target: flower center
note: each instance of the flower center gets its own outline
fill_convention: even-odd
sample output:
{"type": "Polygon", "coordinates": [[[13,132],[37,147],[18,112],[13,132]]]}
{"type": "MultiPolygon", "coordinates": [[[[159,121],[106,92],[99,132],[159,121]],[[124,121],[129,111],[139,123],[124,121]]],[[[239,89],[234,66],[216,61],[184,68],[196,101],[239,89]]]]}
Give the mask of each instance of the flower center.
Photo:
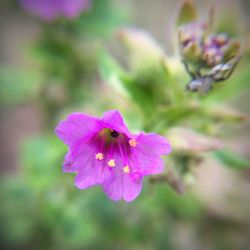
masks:
{"type": "Polygon", "coordinates": [[[113,138],[117,138],[119,135],[119,133],[118,132],[114,130],[110,130],[110,134],[113,138]]]}

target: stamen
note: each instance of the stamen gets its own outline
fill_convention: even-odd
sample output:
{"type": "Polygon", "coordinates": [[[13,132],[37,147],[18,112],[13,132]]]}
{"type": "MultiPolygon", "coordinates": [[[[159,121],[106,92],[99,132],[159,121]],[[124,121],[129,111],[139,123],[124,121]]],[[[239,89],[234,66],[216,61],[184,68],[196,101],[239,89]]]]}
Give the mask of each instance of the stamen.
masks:
{"type": "Polygon", "coordinates": [[[100,153],[95,154],[95,159],[99,160],[103,160],[104,156],[103,154],[99,152],[100,153]]]}
{"type": "Polygon", "coordinates": [[[129,143],[130,147],[136,147],[137,141],[136,143],[136,139],[133,138],[129,140],[129,143]]]}
{"type": "Polygon", "coordinates": [[[114,159],[110,159],[108,162],[108,166],[111,167],[115,167],[115,160],[114,159]]]}
{"type": "Polygon", "coordinates": [[[123,172],[128,174],[129,172],[130,174],[130,169],[128,165],[127,164],[124,168],[123,166],[123,172]]]}

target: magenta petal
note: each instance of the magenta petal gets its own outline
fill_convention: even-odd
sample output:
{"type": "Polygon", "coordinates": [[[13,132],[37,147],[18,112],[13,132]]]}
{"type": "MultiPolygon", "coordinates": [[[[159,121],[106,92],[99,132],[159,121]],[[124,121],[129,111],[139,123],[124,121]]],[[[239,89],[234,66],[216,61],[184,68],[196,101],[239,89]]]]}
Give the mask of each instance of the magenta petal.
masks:
{"type": "Polygon", "coordinates": [[[118,171],[116,171],[112,169],[111,171],[110,169],[110,178],[105,180],[102,185],[103,187],[103,189],[107,196],[112,200],[117,201],[121,199],[122,199],[123,194],[122,181],[122,173],[118,171]]]}
{"type": "Polygon", "coordinates": [[[111,200],[117,201],[123,198],[123,173],[124,175],[122,168],[123,170],[124,163],[122,158],[118,151],[115,151],[113,157],[115,159],[116,165],[114,168],[109,168],[108,170],[110,174],[108,178],[105,178],[105,179],[102,184],[103,188],[104,191],[111,200]]]}
{"type": "Polygon", "coordinates": [[[118,153],[117,151],[116,151],[113,157],[115,159],[116,165],[114,168],[109,168],[110,175],[109,178],[105,179],[103,182],[103,190],[109,198],[110,199],[114,201],[118,201],[118,200],[122,199],[123,195],[123,173],[122,169],[124,165],[122,157],[118,153]]]}
{"type": "Polygon", "coordinates": [[[162,172],[164,169],[164,163],[162,159],[158,156],[154,154],[150,153],[144,153],[144,151],[134,150],[134,151],[130,158],[130,165],[136,170],[140,173],[144,175],[158,174],[162,172]]]}
{"type": "Polygon", "coordinates": [[[155,153],[153,154],[160,155],[169,154],[171,151],[171,146],[167,139],[159,135],[153,133],[145,134],[141,133],[140,135],[136,137],[137,144],[136,149],[146,154],[151,153],[149,154],[155,153]]]}
{"type": "Polygon", "coordinates": [[[119,111],[117,110],[111,110],[104,113],[102,118],[103,126],[107,127],[107,128],[115,130],[118,132],[126,134],[129,138],[130,137],[132,136],[129,131],[119,111]]]}
{"type": "Polygon", "coordinates": [[[73,160],[72,155],[71,157],[71,152],[68,152],[65,156],[63,166],[63,171],[66,172],[75,172],[77,169],[74,170],[72,167],[74,161],[73,160]]]}
{"type": "Polygon", "coordinates": [[[164,163],[160,157],[160,155],[162,155],[170,153],[171,149],[171,147],[167,140],[163,137],[152,133],[153,134],[146,134],[140,133],[136,138],[136,147],[134,147],[130,158],[131,163],[130,164],[137,170],[144,175],[157,174],[161,173],[163,171],[164,167],[164,163]]]}
{"type": "Polygon", "coordinates": [[[85,189],[91,186],[100,184],[102,182],[103,178],[103,168],[99,162],[95,161],[90,161],[86,167],[80,169],[79,174],[78,172],[75,178],[75,185],[80,189],[85,189]]]}
{"type": "Polygon", "coordinates": [[[85,189],[90,187],[94,185],[101,185],[105,180],[110,178],[110,173],[109,169],[105,168],[105,165],[104,167],[103,162],[95,160],[89,160],[88,164],[84,167],[80,169],[79,174],[78,172],[75,178],[75,185],[80,189],[85,189]]]}
{"type": "Polygon", "coordinates": [[[83,144],[80,143],[77,145],[72,146],[68,153],[66,155],[64,160],[63,169],[64,172],[74,172],[78,171],[83,168],[88,167],[89,162],[95,160],[95,154],[97,151],[95,146],[91,144],[87,144],[83,143],[83,144]]]}
{"type": "Polygon", "coordinates": [[[117,201],[123,198],[125,201],[130,202],[134,200],[140,193],[142,188],[142,177],[137,179],[136,178],[132,178],[132,174],[123,173],[122,169],[114,169],[110,170],[111,173],[109,178],[106,179],[103,183],[103,189],[104,191],[111,200],[117,201]]]}
{"type": "Polygon", "coordinates": [[[96,133],[98,133],[101,129],[100,120],[96,118],[88,116],[84,114],[78,113],[73,113],[67,117],[67,120],[65,121],[60,122],[55,131],[58,137],[67,144],[71,146],[72,145],[80,140],[88,139],[96,133]]]}
{"type": "Polygon", "coordinates": [[[140,193],[142,189],[142,178],[137,178],[139,179],[134,178],[133,179],[131,174],[124,174],[123,177],[123,198],[125,201],[130,202],[134,200],[140,193]]]}
{"type": "Polygon", "coordinates": [[[91,152],[91,150],[88,151],[80,153],[80,156],[77,160],[76,158],[74,163],[76,166],[80,166],[79,170],[75,178],[75,185],[80,189],[84,189],[94,185],[99,185],[110,178],[110,170],[107,166],[107,163],[103,160],[100,161],[95,158],[95,154],[91,152]]]}
{"type": "Polygon", "coordinates": [[[123,199],[128,202],[129,202],[133,200],[140,194],[142,187],[142,183],[143,175],[137,172],[133,173],[132,167],[131,169],[131,173],[125,173],[123,172],[123,168],[126,164],[121,156],[117,151],[114,155],[114,158],[116,162],[116,166],[114,168],[110,169],[109,170],[110,174],[102,183],[104,191],[111,200],[118,201],[118,200],[123,199]]]}
{"type": "Polygon", "coordinates": [[[82,170],[76,175],[75,180],[75,184],[77,188],[81,189],[85,189],[91,187],[91,186],[100,184],[99,181],[99,177],[100,176],[91,174],[91,170],[89,169],[86,169],[82,170]]]}

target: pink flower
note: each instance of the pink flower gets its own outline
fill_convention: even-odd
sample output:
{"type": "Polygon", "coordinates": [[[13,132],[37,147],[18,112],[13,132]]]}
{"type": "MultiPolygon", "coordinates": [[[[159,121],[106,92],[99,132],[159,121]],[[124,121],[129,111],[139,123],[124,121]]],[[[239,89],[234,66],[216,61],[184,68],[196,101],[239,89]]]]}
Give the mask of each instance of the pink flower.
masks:
{"type": "Polygon", "coordinates": [[[69,146],[69,150],[65,158],[63,168],[64,172],[76,172],[75,185],[80,189],[85,189],[95,185],[101,185],[104,191],[111,200],[118,200],[123,199],[128,202],[133,200],[140,194],[142,187],[143,177],[147,175],[156,174],[162,172],[164,168],[164,164],[160,156],[170,153],[171,147],[169,143],[164,137],[151,133],[147,134],[143,133],[136,135],[131,134],[126,126],[120,113],[116,110],[112,110],[104,113],[102,118],[93,117],[79,113],[74,113],[68,116],[67,120],[60,123],[56,128],[56,135],[69,146]]]}
{"type": "Polygon", "coordinates": [[[20,0],[20,2],[25,9],[41,17],[46,20],[52,20],[58,18],[59,16],[63,16],[69,18],[76,18],[83,11],[88,8],[90,4],[90,0],[20,0]]]}

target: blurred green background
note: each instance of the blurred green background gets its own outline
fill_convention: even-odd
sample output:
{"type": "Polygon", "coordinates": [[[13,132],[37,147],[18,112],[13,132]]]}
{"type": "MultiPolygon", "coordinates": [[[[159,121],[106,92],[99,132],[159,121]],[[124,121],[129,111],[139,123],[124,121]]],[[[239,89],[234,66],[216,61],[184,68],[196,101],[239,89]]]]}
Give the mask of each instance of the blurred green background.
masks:
{"type": "MultiPolygon", "coordinates": [[[[249,98],[250,64],[249,1],[221,1],[215,4],[216,26],[240,39],[243,50],[243,58],[229,82],[204,97],[186,93],[185,86],[189,79],[176,53],[176,21],[181,1],[167,0],[112,0],[92,0],[92,7],[75,20],[60,19],[52,22],[46,22],[25,11],[18,2],[5,0],[0,2],[0,133],[1,137],[0,230],[0,249],[114,249],[149,250],[153,249],[188,250],[212,249],[227,250],[250,250],[250,187],[249,98]],[[171,138],[172,130],[178,127],[191,129],[206,136],[201,141],[197,134],[191,134],[195,144],[204,146],[201,151],[191,148],[179,150],[178,143],[174,143],[172,155],[166,160],[167,176],[173,173],[173,180],[146,179],[141,195],[131,203],[109,201],[98,186],[84,191],[75,188],[73,174],[64,174],[61,167],[67,148],[54,134],[54,126],[70,112],[78,111],[97,116],[107,109],[120,109],[130,129],[134,132],[141,130],[161,133],[171,138]],[[207,137],[221,138],[226,148],[215,152],[209,149],[214,145],[207,137]],[[145,30],[153,36],[142,35],[140,39],[133,33],[125,31],[120,27],[134,27],[145,30]],[[164,51],[165,67],[161,67],[161,47],[164,51]]],[[[201,17],[209,11],[211,1],[194,1],[201,17]]],[[[186,140],[184,131],[183,138],[177,133],[181,140],[186,140]]]]}

